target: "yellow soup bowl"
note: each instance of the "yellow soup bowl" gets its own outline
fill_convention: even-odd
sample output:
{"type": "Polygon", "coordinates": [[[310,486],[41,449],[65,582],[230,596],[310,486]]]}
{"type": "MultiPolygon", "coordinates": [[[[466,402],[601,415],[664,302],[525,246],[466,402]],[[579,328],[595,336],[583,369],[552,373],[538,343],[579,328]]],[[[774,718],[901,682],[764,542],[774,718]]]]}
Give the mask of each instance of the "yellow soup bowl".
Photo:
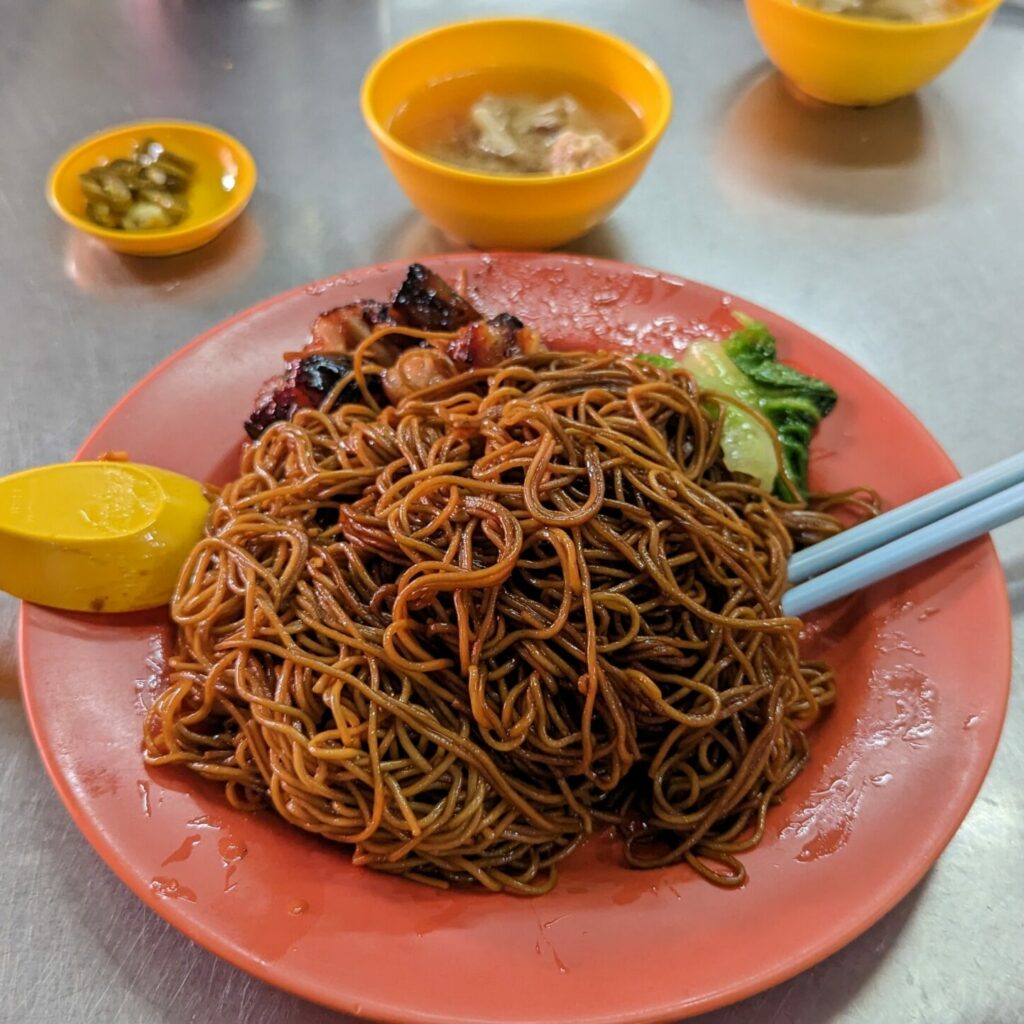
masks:
{"type": "Polygon", "coordinates": [[[623,40],[587,27],[540,18],[495,18],[450,24],[411,38],[384,54],[369,70],[362,85],[362,114],[382,153],[384,161],[410,200],[426,217],[454,239],[482,248],[547,249],[574,239],[604,221],[640,177],[666,127],[671,113],[671,90],[663,73],[650,58],[623,40]],[[433,82],[484,69],[568,70],[613,91],[635,110],[643,128],[638,142],[604,164],[562,175],[503,175],[467,170],[434,160],[399,141],[389,127],[396,112],[411,95],[433,82]]]}
{"type": "Polygon", "coordinates": [[[256,182],[256,168],[252,155],[239,141],[216,128],[196,123],[173,121],[145,121],[114,127],[81,141],[59,159],[50,172],[47,184],[47,199],[56,213],[72,226],[96,238],[118,252],[140,256],[165,256],[186,252],[210,242],[240,215],[251,198],[256,182]],[[179,224],[167,229],[128,231],[101,227],[86,217],[86,199],[80,184],[80,175],[101,164],[130,155],[134,144],[151,137],[170,151],[195,163],[196,173],[187,194],[189,213],[179,224]]]}
{"type": "Polygon", "coordinates": [[[209,504],[198,482],[161,468],[123,462],[87,461],[39,467],[0,478],[0,589],[31,602],[74,611],[126,612],[160,606],[169,602],[187,555],[203,535],[209,504]]]}
{"type": "Polygon", "coordinates": [[[1002,0],[975,0],[964,13],[948,19],[920,24],[853,17],[817,11],[791,0],[745,0],[752,26],[769,58],[781,72],[803,92],[816,99],[845,106],[875,106],[912,93],[940,74],[966,47],[991,16],[1002,0]]]}

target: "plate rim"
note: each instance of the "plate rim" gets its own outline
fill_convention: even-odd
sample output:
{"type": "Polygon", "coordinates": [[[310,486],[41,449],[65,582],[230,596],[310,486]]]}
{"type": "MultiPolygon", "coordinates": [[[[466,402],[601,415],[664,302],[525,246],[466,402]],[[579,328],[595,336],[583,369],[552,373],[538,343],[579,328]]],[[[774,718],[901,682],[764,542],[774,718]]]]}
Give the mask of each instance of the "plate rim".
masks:
{"type": "MultiPolygon", "coordinates": [[[[991,748],[983,755],[984,768],[962,797],[962,804],[946,829],[932,837],[925,856],[913,861],[913,867],[894,872],[883,889],[827,941],[810,941],[784,964],[749,972],[710,995],[689,996],[636,1011],[587,1017],[596,1024],[642,1024],[650,1021],[679,1020],[732,1005],[793,978],[839,951],[873,926],[908,895],[934,865],[973,806],[989,772],[1004,729],[1012,681],[1012,619],[1005,572],[990,535],[975,543],[990,561],[1001,585],[998,612],[991,625],[997,646],[1000,630],[1006,643],[992,649],[1000,662],[992,676],[1002,682],[1003,698],[999,707],[990,708],[996,719],[991,748]]],[[[111,870],[146,907],[204,949],[273,987],[335,1010],[371,1019],[416,1024],[447,1024],[486,1021],[481,1017],[453,1016],[365,998],[357,1000],[326,983],[313,985],[280,977],[274,966],[194,921],[191,915],[172,901],[160,900],[139,880],[106,831],[100,830],[77,798],[69,780],[62,774],[55,752],[41,740],[43,730],[30,694],[27,661],[30,632],[26,604],[22,601],[18,614],[18,664],[21,698],[33,740],[52,784],[82,835],[111,870]]],[[[862,372],[910,417],[926,437],[943,469],[959,477],[959,471],[946,451],[921,420],[890,388],[841,350],[796,321],[733,292],[689,277],[626,261],[568,253],[466,251],[421,257],[431,267],[495,261],[552,261],[606,269],[629,275],[649,274],[676,287],[694,285],[731,298],[736,306],[782,320],[804,332],[862,372]]],[[[394,259],[352,268],[295,286],[261,300],[219,321],[164,357],[129,388],[101,417],[75,452],[74,460],[81,460],[95,439],[135,396],[170,367],[215,336],[295,296],[343,283],[347,277],[366,277],[400,269],[416,259],[394,259]]]]}

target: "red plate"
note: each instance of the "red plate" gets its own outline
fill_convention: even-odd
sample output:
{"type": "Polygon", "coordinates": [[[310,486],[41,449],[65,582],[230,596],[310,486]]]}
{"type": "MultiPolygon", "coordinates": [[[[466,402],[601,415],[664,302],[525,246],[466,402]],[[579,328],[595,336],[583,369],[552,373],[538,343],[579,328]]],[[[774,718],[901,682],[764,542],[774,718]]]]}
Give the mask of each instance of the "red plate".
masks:
{"type": "MultiPolygon", "coordinates": [[[[342,849],[289,828],[268,814],[248,815],[229,809],[218,791],[183,771],[145,769],[139,749],[143,708],[161,684],[169,628],[164,612],[127,617],[74,615],[25,606],[21,635],[25,703],[47,770],[80,829],[125,883],[155,910],[195,941],[273,984],[342,1010],[406,1022],[634,1021],[685,1016],[748,996],[807,968],[862,932],[910,890],[945,846],[969,808],[994,753],[1008,697],[1010,624],[1004,581],[993,547],[985,540],[861,595],[809,626],[813,644],[839,669],[839,704],[813,734],[811,763],[770,816],[765,842],[744,858],[751,881],[740,891],[717,890],[681,867],[639,873],[624,868],[614,842],[598,838],[565,864],[556,891],[539,899],[435,891],[354,868],[342,849]]],[[[470,256],[434,258],[431,263],[451,278],[463,268],[485,311],[511,310],[562,344],[665,351],[679,335],[727,330],[731,303],[764,320],[778,335],[782,357],[834,383],[841,400],[815,441],[812,474],[818,489],[871,483],[892,506],[952,480],[956,470],[929,434],[886,389],[828,345],[780,317],[703,285],[620,264],[563,256],[470,256]]],[[[210,331],[161,365],[113,409],[82,449],[82,457],[112,449],[204,480],[233,476],[245,417],[259,384],[281,366],[281,353],[299,346],[317,312],[358,298],[385,295],[399,282],[405,266],[393,264],[361,270],[271,299],[210,331]]]]}

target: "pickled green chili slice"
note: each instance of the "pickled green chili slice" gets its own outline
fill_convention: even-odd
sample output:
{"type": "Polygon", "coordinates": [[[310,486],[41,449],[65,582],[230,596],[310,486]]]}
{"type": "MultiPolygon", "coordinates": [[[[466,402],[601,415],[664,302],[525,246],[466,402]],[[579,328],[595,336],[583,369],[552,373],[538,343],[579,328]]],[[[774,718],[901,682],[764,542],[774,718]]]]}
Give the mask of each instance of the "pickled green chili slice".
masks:
{"type": "Polygon", "coordinates": [[[148,138],[134,145],[131,158],[113,160],[91,169],[79,177],[87,203],[86,214],[91,221],[105,228],[133,231],[143,231],[165,229],[180,223],[188,214],[187,194],[196,170],[194,163],[166,149],[157,140],[148,138]]]}

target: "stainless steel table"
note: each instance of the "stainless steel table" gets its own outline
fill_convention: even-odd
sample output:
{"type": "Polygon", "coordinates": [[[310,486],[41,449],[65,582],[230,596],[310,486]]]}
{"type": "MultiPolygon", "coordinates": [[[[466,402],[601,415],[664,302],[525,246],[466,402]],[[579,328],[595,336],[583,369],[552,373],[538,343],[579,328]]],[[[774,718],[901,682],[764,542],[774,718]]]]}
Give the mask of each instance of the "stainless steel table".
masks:
{"type": "MultiPolygon", "coordinates": [[[[201,329],[269,294],[351,266],[443,250],[446,243],[413,213],[383,170],[357,112],[357,85],[370,58],[401,37],[435,22],[502,9],[485,2],[258,0],[36,0],[0,6],[0,473],[70,456],[88,429],[134,380],[201,329]],[[76,138],[114,122],[161,114],[214,122],[247,141],[259,162],[261,181],[249,215],[220,240],[195,254],[156,262],[122,260],[68,232],[46,209],[42,187],[49,163],[76,138]]],[[[1008,9],[945,77],[914,98],[871,112],[801,106],[764,63],[738,0],[518,0],[514,7],[594,23],[630,38],[661,62],[675,88],[677,110],[665,141],[640,186],[609,223],[572,248],[665,268],[731,289],[809,326],[881,378],[920,416],[966,473],[1010,453],[1024,441],[1022,293],[1024,262],[1024,11],[1008,9]]],[[[0,598],[0,1020],[20,1024],[229,1024],[318,1024],[343,1018],[257,982],[187,941],[145,908],[114,878],[73,826],[40,767],[17,694],[14,601],[0,598]]],[[[877,926],[827,962],[768,993],[702,1019],[707,1024],[867,1022],[1002,1024],[1023,1020],[1024,884],[1024,707],[1017,693],[991,775],[963,827],[925,881],[877,926]]],[[[1014,604],[1018,653],[1024,649],[1024,522],[997,534],[1014,604]]]]}

